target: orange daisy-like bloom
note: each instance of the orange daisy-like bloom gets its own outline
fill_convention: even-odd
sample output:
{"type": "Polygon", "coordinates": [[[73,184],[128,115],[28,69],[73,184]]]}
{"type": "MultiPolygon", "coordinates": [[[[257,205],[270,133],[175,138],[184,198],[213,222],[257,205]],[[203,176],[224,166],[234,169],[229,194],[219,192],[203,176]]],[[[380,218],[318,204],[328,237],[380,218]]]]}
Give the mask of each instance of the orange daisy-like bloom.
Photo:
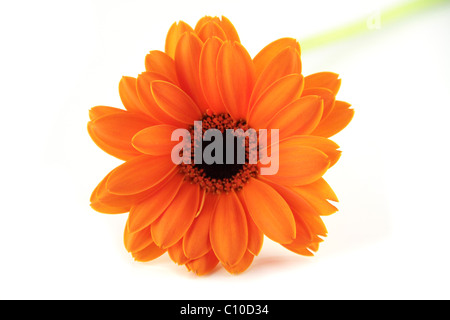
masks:
{"type": "Polygon", "coordinates": [[[252,59],[241,43],[237,31],[228,19],[207,16],[199,20],[194,29],[184,22],[174,23],[167,34],[165,51],[151,51],[145,58],[145,71],[135,78],[123,77],[119,84],[119,94],[126,110],[103,106],[92,107],[87,130],[96,144],[107,153],[125,162],[107,174],[91,194],[91,207],[97,211],[112,214],[129,212],[124,234],[125,247],[137,261],[150,261],[167,252],[173,261],[200,275],[209,273],[220,262],[229,273],[239,273],[247,269],[261,250],[264,236],[301,255],[312,255],[328,232],[320,216],[333,214],[337,209],[328,200],[337,201],[336,195],[322,177],[327,170],[336,163],[340,156],[339,146],[328,138],[343,129],[353,117],[353,111],[348,103],[334,99],[342,82],[336,73],[322,72],[303,77],[301,71],[300,46],[293,38],[283,38],[270,43],[252,59]],[[241,128],[266,129],[279,129],[279,171],[273,175],[260,175],[263,163],[251,164],[174,164],[170,154],[177,142],[171,141],[171,134],[177,127],[192,131],[193,121],[202,121],[203,129],[212,128],[221,130],[241,128]]]}

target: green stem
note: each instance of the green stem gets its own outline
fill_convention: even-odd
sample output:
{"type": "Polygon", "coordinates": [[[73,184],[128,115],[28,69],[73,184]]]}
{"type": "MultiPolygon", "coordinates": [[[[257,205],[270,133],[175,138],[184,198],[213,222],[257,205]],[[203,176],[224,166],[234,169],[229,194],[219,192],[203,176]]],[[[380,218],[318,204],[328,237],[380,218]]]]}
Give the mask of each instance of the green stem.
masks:
{"type": "Polygon", "coordinates": [[[398,5],[392,8],[386,10],[382,10],[373,13],[373,15],[352,23],[320,34],[312,37],[301,40],[302,51],[309,50],[328,44],[353,36],[366,32],[371,31],[371,29],[377,28],[377,20],[384,25],[397,21],[402,18],[424,10],[439,4],[450,4],[450,1],[446,0],[412,0],[398,5]],[[375,19],[372,22],[371,18],[375,19]]]}

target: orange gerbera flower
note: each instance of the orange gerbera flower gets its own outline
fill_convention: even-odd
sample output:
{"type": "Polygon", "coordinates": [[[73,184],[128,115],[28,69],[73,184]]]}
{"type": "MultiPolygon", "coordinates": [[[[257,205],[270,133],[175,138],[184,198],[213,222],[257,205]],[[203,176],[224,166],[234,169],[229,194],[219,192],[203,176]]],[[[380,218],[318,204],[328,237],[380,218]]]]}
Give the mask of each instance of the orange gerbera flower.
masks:
{"type": "Polygon", "coordinates": [[[228,18],[206,17],[199,20],[194,29],[184,22],[174,23],[167,34],[165,51],[151,51],[145,58],[146,71],[135,77],[123,77],[119,84],[119,94],[126,110],[103,106],[92,107],[87,130],[96,144],[107,153],[126,161],[106,175],[93,192],[91,198],[91,208],[103,213],[129,213],[124,233],[125,247],[137,261],[150,261],[167,252],[173,261],[200,275],[210,272],[220,262],[229,273],[239,273],[247,269],[260,251],[265,236],[294,252],[303,255],[312,255],[328,232],[320,216],[331,214],[338,210],[327,200],[337,201],[337,196],[321,176],[341,157],[337,144],[327,138],[343,129],[352,120],[353,112],[349,104],[335,99],[341,83],[338,75],[330,72],[322,72],[303,77],[301,71],[300,46],[293,38],[283,38],[270,43],[252,59],[240,42],[238,34],[228,18]],[[171,159],[171,152],[177,142],[171,141],[171,134],[177,127],[192,131],[194,121],[202,121],[202,130],[213,127],[222,131],[228,128],[279,129],[279,171],[273,175],[260,175],[263,163],[251,164],[247,161],[243,164],[175,164],[171,159]]]}

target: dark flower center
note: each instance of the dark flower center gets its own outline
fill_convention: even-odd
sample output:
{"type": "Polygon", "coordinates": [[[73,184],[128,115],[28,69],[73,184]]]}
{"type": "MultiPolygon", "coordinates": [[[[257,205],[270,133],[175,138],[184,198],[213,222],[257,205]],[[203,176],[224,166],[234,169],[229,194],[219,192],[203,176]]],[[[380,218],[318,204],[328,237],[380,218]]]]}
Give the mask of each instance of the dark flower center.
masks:
{"type": "Polygon", "coordinates": [[[256,177],[258,172],[256,164],[249,164],[249,138],[238,138],[237,136],[229,137],[226,129],[237,130],[241,129],[243,133],[249,129],[245,120],[233,120],[229,114],[205,114],[202,119],[202,126],[201,131],[203,136],[207,130],[216,129],[221,133],[216,132],[217,136],[212,136],[209,141],[205,140],[205,136],[201,142],[202,147],[197,149],[202,151],[203,158],[209,156],[216,160],[212,163],[203,159],[202,163],[195,163],[195,145],[199,143],[194,140],[194,126],[190,127],[191,137],[191,164],[180,164],[180,172],[185,174],[186,178],[192,182],[197,183],[208,192],[218,193],[225,192],[229,192],[232,190],[239,191],[251,177],[256,177]]]}

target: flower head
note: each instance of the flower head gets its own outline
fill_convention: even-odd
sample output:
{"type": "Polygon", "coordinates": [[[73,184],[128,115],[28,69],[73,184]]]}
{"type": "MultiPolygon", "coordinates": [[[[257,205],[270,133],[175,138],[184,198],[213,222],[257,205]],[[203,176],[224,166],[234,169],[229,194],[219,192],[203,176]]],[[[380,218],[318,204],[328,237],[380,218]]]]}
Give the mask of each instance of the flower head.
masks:
{"type": "MultiPolygon", "coordinates": [[[[261,250],[264,236],[301,255],[312,255],[328,232],[320,216],[334,213],[337,209],[328,200],[337,201],[337,196],[321,176],[340,158],[339,146],[328,138],[340,131],[350,122],[353,112],[348,103],[336,100],[341,81],[336,73],[322,72],[303,77],[301,70],[300,45],[294,38],[283,38],[270,43],[252,59],[242,44],[234,27],[228,19],[207,16],[199,20],[194,29],[184,22],[175,23],[169,28],[164,51],[151,51],[145,58],[145,71],[136,77],[123,77],[119,84],[119,93],[125,109],[102,106],[92,107],[87,130],[96,144],[107,153],[125,162],[106,175],[91,195],[91,207],[102,213],[129,213],[124,233],[124,246],[137,261],[149,261],[167,252],[173,261],[198,274],[208,274],[219,262],[229,273],[239,273],[247,269],[261,250]],[[200,148],[192,139],[188,162],[176,163],[171,159],[178,141],[171,141],[176,129],[184,129],[191,138],[196,134],[194,123],[199,123],[200,138],[209,130],[215,130],[217,141],[223,137],[226,145],[237,141],[225,139],[227,130],[259,131],[255,139],[262,142],[261,130],[267,130],[266,145],[257,147],[257,151],[278,156],[278,167],[270,175],[261,173],[272,165],[259,156],[256,162],[251,161],[250,137],[244,142],[243,162],[230,162],[197,163],[195,151],[206,153],[216,140],[204,141],[200,148]],[[277,129],[277,139],[273,140],[272,129],[277,129]]],[[[236,161],[238,154],[223,146],[222,155],[236,161]]]]}

